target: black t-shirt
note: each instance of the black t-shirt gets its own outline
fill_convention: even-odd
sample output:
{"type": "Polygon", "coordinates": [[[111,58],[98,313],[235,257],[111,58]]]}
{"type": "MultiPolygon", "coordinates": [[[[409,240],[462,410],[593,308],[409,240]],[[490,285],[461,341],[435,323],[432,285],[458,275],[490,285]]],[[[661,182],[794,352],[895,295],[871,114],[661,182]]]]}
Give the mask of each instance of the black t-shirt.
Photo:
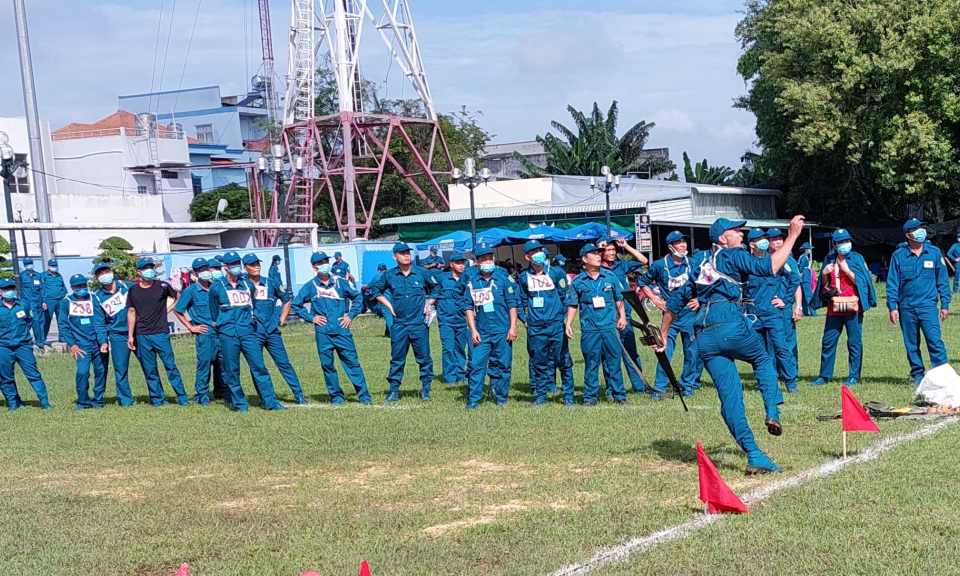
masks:
{"type": "Polygon", "coordinates": [[[167,282],[155,281],[149,288],[145,288],[138,284],[134,284],[129,290],[127,297],[127,306],[136,311],[136,319],[135,334],[142,335],[168,334],[170,330],[167,318],[167,298],[176,298],[177,292],[167,282]]]}

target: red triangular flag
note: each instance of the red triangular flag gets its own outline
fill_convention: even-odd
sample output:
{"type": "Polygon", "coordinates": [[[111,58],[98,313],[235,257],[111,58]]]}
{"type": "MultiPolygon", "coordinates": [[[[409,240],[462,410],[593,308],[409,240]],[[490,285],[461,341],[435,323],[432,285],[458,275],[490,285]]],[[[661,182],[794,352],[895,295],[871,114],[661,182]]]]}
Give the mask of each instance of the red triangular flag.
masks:
{"type": "Polygon", "coordinates": [[[842,430],[846,432],[855,431],[880,432],[878,427],[846,385],[842,385],[842,430]]]}
{"type": "Polygon", "coordinates": [[[371,576],[371,573],[369,567],[368,562],[364,560],[361,565],[359,576],[371,576]]]}
{"type": "Polygon", "coordinates": [[[190,569],[188,563],[185,562],[180,566],[175,575],[176,576],[190,576],[190,569]]]}
{"type": "Polygon", "coordinates": [[[700,442],[697,442],[697,449],[699,476],[700,500],[708,504],[710,513],[726,512],[749,513],[748,509],[723,480],[713,463],[706,455],[700,442]]]}

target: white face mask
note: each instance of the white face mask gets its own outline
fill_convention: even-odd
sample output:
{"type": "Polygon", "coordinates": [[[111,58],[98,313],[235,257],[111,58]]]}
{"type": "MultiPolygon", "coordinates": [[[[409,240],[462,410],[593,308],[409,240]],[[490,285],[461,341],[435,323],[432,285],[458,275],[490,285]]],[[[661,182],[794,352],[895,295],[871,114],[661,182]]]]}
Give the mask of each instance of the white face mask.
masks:
{"type": "Polygon", "coordinates": [[[681,250],[677,249],[672,246],[669,247],[669,248],[672,255],[673,255],[678,258],[682,258],[686,256],[687,254],[687,250],[685,249],[681,251],[681,250]]]}

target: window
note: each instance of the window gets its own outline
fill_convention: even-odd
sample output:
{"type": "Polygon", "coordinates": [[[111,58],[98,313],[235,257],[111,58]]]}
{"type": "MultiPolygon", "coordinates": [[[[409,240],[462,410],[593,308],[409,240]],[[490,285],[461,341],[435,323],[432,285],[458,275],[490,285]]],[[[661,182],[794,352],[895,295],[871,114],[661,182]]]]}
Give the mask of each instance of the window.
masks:
{"type": "Polygon", "coordinates": [[[203,192],[202,187],[202,179],[197,176],[192,176],[192,184],[193,192],[194,196],[198,196],[203,192]]]}
{"type": "Polygon", "coordinates": [[[179,179],[179,174],[175,171],[165,170],[161,170],[161,178],[166,179],[179,179]]]}
{"type": "Polygon", "coordinates": [[[146,185],[138,185],[137,188],[137,193],[140,194],[146,194],[148,193],[146,185]]]}
{"type": "MultiPolygon", "coordinates": [[[[28,177],[29,168],[23,167],[16,170],[10,181],[11,183],[10,190],[14,193],[19,193],[26,194],[30,193],[30,185],[28,177]],[[22,178],[17,178],[17,173],[21,174],[22,178]]],[[[25,165],[27,158],[26,154],[15,154],[15,161],[21,165],[25,165]]]]}
{"type": "Polygon", "coordinates": [[[212,126],[211,124],[205,124],[201,125],[196,125],[196,130],[197,138],[201,143],[208,144],[213,144],[214,140],[212,126]]]}

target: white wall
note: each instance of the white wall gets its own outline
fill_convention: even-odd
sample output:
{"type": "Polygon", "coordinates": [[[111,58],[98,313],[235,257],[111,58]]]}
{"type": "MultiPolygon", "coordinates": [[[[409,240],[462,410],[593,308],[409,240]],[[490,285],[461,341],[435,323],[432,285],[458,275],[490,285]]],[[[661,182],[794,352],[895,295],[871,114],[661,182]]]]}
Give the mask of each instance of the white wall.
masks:
{"type": "MultiPolygon", "coordinates": [[[[25,117],[0,117],[0,130],[6,133],[10,139],[9,145],[13,147],[16,154],[24,154],[31,168],[47,174],[47,194],[57,193],[56,180],[50,175],[54,173],[53,150],[51,142],[49,122],[40,121],[41,142],[44,158],[45,167],[39,166],[31,160],[28,134],[25,117]]],[[[34,178],[40,176],[35,172],[28,170],[28,178],[30,189],[34,190],[34,178]]],[[[28,210],[24,217],[30,215],[28,210]]]]}
{"type": "MultiPolygon", "coordinates": [[[[508,181],[499,181],[486,184],[482,183],[474,189],[474,202],[476,208],[512,207],[528,204],[547,203],[552,202],[552,178],[539,178],[508,181]]],[[[466,186],[459,184],[448,186],[448,192],[451,210],[458,209],[469,209],[469,190],[466,186]]]]}

